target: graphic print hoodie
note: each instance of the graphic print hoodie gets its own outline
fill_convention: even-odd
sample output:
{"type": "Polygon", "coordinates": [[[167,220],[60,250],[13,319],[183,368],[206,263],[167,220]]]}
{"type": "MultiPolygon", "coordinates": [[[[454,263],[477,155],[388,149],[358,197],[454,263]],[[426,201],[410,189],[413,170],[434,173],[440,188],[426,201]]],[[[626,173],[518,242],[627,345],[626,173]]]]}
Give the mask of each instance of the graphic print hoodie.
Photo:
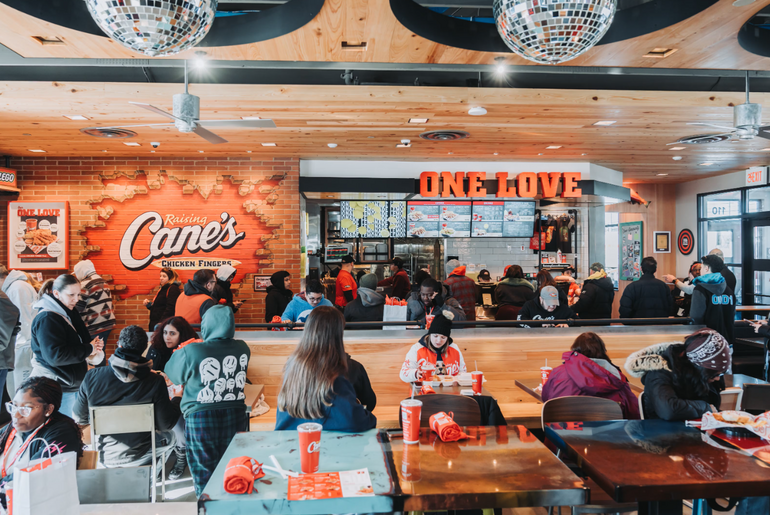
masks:
{"type": "Polygon", "coordinates": [[[234,339],[234,318],[232,310],[228,306],[216,305],[209,309],[202,318],[201,331],[203,342],[189,344],[175,351],[165,366],[165,372],[172,383],[184,386],[181,408],[185,417],[194,412],[219,409],[238,408],[245,409],[244,392],[250,349],[244,341],[234,339]]]}

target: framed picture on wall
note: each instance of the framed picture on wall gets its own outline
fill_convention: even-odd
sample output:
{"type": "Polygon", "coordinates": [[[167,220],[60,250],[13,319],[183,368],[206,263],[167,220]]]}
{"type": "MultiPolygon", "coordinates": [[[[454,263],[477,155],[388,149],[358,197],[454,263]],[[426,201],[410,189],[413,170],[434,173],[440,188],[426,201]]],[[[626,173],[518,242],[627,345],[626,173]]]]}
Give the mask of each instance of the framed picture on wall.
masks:
{"type": "Polygon", "coordinates": [[[671,253],[671,233],[663,231],[654,231],[653,235],[654,243],[654,253],[671,253]]]}
{"type": "Polygon", "coordinates": [[[69,263],[69,211],[68,202],[28,202],[14,201],[8,203],[8,267],[12,269],[35,270],[67,270],[69,263]]]}
{"type": "Polygon", "coordinates": [[[634,222],[620,223],[619,228],[620,237],[619,276],[619,280],[638,280],[641,276],[641,262],[643,254],[643,221],[634,222]]]}
{"type": "Polygon", "coordinates": [[[272,284],[270,280],[271,276],[269,275],[254,275],[254,291],[265,291],[272,284]]]}

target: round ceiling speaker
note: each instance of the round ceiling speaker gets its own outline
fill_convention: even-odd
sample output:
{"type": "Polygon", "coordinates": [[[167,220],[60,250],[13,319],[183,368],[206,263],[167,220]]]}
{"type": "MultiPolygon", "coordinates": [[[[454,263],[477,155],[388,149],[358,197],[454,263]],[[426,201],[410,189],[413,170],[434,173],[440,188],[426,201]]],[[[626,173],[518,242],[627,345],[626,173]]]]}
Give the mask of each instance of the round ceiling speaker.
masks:
{"type": "Polygon", "coordinates": [[[568,61],[582,54],[599,42],[611,25],[616,9],[616,0],[574,0],[569,2],[538,0],[494,0],[493,9],[495,22],[499,33],[506,45],[516,54],[530,61],[542,64],[556,64],[568,61]]]}
{"type": "Polygon", "coordinates": [[[705,144],[722,142],[730,139],[730,135],[724,134],[705,134],[703,135],[697,135],[685,137],[680,139],[675,142],[678,144],[705,144]]]}
{"type": "Polygon", "coordinates": [[[122,139],[133,138],[138,134],[130,130],[115,128],[103,128],[93,127],[91,128],[82,129],[79,131],[90,136],[101,138],[122,139]]]}
{"type": "Polygon", "coordinates": [[[420,134],[420,138],[427,140],[436,141],[451,141],[464,139],[468,138],[470,134],[464,131],[456,130],[439,130],[435,131],[431,131],[420,134]]]}
{"type": "Polygon", "coordinates": [[[86,0],[86,4],[92,17],[106,35],[126,48],[147,56],[154,57],[173,55],[195,46],[206,36],[212,24],[219,0],[132,0],[128,2],[111,0],[86,0]]]}

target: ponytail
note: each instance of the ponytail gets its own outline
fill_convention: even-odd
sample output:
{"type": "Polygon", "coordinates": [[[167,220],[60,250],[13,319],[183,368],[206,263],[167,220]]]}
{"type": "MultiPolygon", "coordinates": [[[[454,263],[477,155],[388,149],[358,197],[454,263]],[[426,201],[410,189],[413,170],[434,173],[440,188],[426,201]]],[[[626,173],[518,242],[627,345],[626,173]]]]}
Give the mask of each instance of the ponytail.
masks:
{"type": "Polygon", "coordinates": [[[80,285],[80,283],[74,275],[70,274],[63,274],[54,279],[48,279],[41,285],[38,296],[38,300],[45,294],[53,295],[53,291],[61,292],[70,285],[80,285]]]}

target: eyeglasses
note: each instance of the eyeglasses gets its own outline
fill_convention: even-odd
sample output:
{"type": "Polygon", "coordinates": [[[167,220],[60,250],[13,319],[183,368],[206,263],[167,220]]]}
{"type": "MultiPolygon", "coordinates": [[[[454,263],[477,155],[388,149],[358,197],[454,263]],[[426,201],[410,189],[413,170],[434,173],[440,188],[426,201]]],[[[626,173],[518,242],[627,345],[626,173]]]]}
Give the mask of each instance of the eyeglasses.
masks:
{"type": "Polygon", "coordinates": [[[24,406],[17,406],[10,402],[6,402],[5,405],[7,411],[13,416],[17,411],[22,417],[26,417],[30,415],[32,411],[36,407],[24,406]]]}

